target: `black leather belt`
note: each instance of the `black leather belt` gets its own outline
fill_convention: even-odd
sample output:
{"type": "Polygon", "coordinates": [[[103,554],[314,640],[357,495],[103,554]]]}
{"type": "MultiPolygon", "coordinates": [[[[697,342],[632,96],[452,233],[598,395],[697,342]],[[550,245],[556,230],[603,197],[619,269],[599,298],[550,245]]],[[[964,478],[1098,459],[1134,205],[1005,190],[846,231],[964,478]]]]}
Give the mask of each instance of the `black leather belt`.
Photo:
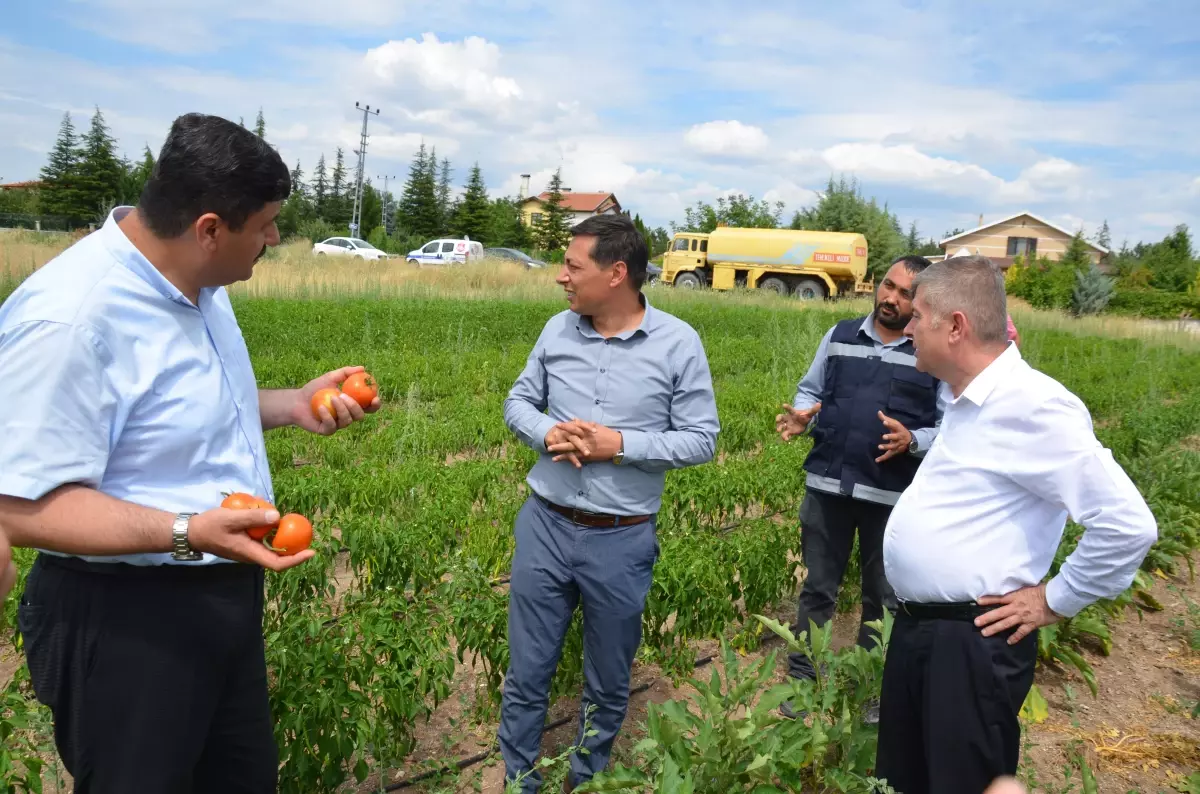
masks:
{"type": "Polygon", "coordinates": [[[897,613],[919,620],[955,620],[972,621],[977,617],[997,607],[995,606],[986,606],[973,602],[920,603],[900,600],[897,606],[897,613]]]}
{"type": "Polygon", "coordinates": [[[40,552],[35,560],[40,564],[83,573],[113,576],[144,578],[216,578],[251,575],[262,570],[259,566],[237,562],[224,562],[200,565],[190,564],[163,564],[135,565],[123,561],[105,562],[95,562],[72,556],[64,556],[40,552]]]}
{"type": "Polygon", "coordinates": [[[556,504],[538,495],[538,499],[551,510],[565,516],[574,523],[590,527],[614,527],[627,526],[646,522],[651,519],[652,515],[641,515],[625,516],[591,512],[556,504]]]}

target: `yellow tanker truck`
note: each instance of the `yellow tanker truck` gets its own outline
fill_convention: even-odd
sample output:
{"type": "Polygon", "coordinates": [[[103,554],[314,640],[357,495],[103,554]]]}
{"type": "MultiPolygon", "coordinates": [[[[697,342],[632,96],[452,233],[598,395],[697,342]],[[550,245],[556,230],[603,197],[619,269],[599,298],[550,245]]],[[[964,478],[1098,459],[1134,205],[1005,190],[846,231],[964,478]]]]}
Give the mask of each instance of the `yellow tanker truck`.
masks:
{"type": "Polygon", "coordinates": [[[660,279],[664,283],[686,288],[710,287],[721,291],[738,287],[765,289],[806,299],[818,299],[874,292],[874,283],[867,278],[868,245],[863,234],[782,229],[743,228],[720,226],[710,233],[678,232],[664,257],[660,279]]]}

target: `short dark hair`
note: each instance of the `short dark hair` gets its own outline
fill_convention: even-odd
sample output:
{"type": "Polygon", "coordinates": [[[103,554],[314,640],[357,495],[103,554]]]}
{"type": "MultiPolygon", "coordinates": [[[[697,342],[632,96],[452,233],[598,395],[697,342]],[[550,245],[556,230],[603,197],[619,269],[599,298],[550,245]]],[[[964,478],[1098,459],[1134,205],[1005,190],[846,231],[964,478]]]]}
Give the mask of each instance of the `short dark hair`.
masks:
{"type": "Polygon", "coordinates": [[[928,259],[922,256],[913,254],[909,254],[900,257],[893,261],[889,267],[899,263],[903,264],[910,273],[919,274],[932,264],[928,259]]]}
{"type": "Polygon", "coordinates": [[[591,257],[601,268],[608,269],[619,261],[625,262],[631,283],[637,290],[641,289],[646,279],[649,254],[646,240],[629,217],[623,214],[603,214],[590,217],[575,225],[570,231],[573,236],[586,235],[596,237],[590,253],[591,257]]]}
{"type": "Polygon", "coordinates": [[[220,117],[190,112],[175,119],[139,199],[138,211],[152,233],[161,239],[172,239],[181,235],[201,215],[214,212],[234,231],[239,231],[249,217],[268,203],[286,199],[291,191],[290,173],[279,154],[264,140],[249,130],[220,117]]]}

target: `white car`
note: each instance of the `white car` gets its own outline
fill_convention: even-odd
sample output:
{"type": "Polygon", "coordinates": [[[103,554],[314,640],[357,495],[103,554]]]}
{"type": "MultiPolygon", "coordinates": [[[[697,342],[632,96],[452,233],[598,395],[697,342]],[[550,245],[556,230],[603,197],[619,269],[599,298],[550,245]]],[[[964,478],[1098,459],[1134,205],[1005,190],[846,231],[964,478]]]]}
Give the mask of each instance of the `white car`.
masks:
{"type": "Polygon", "coordinates": [[[464,238],[458,239],[451,238],[432,241],[421,248],[409,252],[406,257],[407,264],[428,265],[459,263],[482,259],[484,251],[482,243],[464,238]]]}
{"type": "Polygon", "coordinates": [[[336,255],[355,256],[365,260],[376,260],[390,258],[387,253],[375,247],[366,241],[359,238],[349,237],[331,237],[313,245],[312,252],[317,255],[336,255]]]}

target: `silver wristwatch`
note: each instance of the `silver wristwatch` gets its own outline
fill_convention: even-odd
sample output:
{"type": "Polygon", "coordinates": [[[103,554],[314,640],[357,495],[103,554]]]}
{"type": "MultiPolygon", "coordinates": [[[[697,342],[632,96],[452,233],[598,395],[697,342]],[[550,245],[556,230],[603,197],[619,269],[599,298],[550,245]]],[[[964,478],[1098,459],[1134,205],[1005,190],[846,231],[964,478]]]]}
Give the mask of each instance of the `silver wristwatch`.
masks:
{"type": "Polygon", "coordinates": [[[919,449],[919,444],[917,438],[913,436],[910,441],[908,448],[908,453],[916,453],[919,449]]]}
{"type": "Polygon", "coordinates": [[[188,531],[190,519],[197,513],[181,512],[175,516],[172,528],[173,548],[172,556],[177,561],[198,561],[203,559],[203,555],[192,548],[188,541],[188,531]]]}

